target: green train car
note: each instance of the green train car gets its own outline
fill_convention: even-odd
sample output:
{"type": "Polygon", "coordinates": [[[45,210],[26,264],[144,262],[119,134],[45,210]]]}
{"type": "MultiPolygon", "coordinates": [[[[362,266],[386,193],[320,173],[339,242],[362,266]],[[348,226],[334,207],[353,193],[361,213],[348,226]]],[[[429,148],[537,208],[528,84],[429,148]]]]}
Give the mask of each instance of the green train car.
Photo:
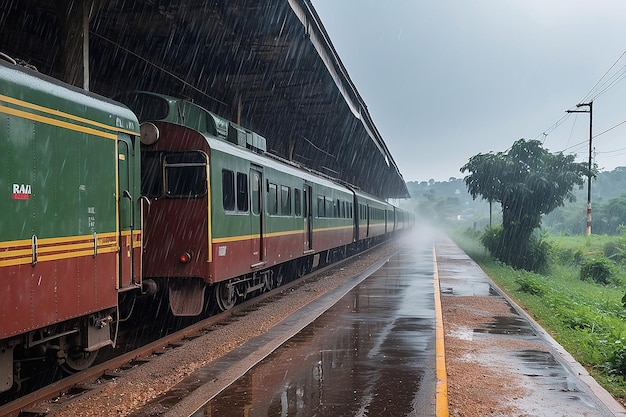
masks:
{"type": "Polygon", "coordinates": [[[0,292],[0,393],[20,383],[21,376],[15,362],[48,355],[58,359],[67,370],[80,370],[90,365],[101,347],[113,344],[115,323],[119,318],[118,301],[120,294],[141,288],[141,225],[139,124],[134,114],[123,105],[64,84],[35,72],[7,62],[0,62],[0,292]]]}
{"type": "Polygon", "coordinates": [[[171,310],[176,315],[187,316],[198,315],[206,306],[206,295],[212,297],[219,309],[226,310],[248,295],[273,288],[293,276],[301,275],[320,265],[337,259],[350,252],[367,247],[373,242],[388,237],[402,226],[395,219],[396,207],[344,184],[265,153],[265,140],[260,136],[188,102],[152,93],[134,92],[121,98],[138,116],[142,124],[142,192],[151,202],[145,218],[144,261],[144,279],[154,280],[159,288],[167,288],[171,310]]]}

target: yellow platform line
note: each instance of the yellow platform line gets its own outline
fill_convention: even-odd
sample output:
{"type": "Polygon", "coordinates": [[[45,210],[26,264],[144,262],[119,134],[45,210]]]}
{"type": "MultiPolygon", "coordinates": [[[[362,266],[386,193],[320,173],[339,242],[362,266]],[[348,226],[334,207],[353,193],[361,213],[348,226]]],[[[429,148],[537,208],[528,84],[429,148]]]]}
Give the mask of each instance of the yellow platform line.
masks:
{"type": "Polygon", "coordinates": [[[434,286],[435,316],[436,320],[436,324],[435,328],[436,332],[436,375],[437,379],[436,386],[436,417],[449,417],[448,402],[447,376],[445,360],[444,333],[441,300],[441,296],[437,262],[436,253],[433,245],[434,286]]]}

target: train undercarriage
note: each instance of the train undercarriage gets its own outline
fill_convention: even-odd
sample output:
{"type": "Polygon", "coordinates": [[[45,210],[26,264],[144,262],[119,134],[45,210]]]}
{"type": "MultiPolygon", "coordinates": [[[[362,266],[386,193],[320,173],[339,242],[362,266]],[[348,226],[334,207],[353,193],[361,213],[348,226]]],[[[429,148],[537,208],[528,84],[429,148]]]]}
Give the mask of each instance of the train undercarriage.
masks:
{"type": "Polygon", "coordinates": [[[264,270],[254,271],[248,274],[212,284],[206,284],[202,278],[166,279],[156,279],[159,289],[167,288],[167,294],[172,314],[176,316],[195,316],[212,307],[217,311],[227,311],[238,303],[264,292],[274,289],[285,283],[309,273],[320,266],[324,266],[342,259],[352,254],[359,248],[354,244],[339,247],[295,259],[264,270]]]}
{"type": "Polygon", "coordinates": [[[78,318],[66,321],[22,334],[16,337],[0,341],[0,393],[11,390],[20,391],[22,385],[31,378],[31,374],[28,370],[30,365],[42,362],[55,363],[66,373],[71,374],[88,368],[93,364],[101,347],[114,345],[116,308],[112,308],[78,318]]]}

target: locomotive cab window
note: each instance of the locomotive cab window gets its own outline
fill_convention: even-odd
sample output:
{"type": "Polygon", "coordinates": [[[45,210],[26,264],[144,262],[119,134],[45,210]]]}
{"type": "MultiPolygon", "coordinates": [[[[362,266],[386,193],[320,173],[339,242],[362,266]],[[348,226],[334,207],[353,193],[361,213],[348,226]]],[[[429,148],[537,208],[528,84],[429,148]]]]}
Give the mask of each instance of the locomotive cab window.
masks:
{"type": "Polygon", "coordinates": [[[165,176],[165,192],[168,197],[177,198],[196,198],[201,197],[207,194],[207,182],[206,171],[207,159],[204,153],[197,151],[179,152],[164,155],[163,163],[165,176]]]}
{"type": "Polygon", "coordinates": [[[150,198],[157,198],[162,196],[163,192],[163,183],[162,160],[161,161],[162,153],[160,152],[142,152],[141,159],[141,194],[150,198]]]}

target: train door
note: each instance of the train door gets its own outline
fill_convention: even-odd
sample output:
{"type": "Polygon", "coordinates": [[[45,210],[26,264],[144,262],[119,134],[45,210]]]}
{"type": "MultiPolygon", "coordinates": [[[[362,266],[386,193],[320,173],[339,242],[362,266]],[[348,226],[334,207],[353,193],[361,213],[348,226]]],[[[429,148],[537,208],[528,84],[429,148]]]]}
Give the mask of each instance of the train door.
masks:
{"type": "Polygon", "coordinates": [[[264,248],[264,233],[265,229],[263,187],[263,175],[261,167],[251,167],[249,177],[251,194],[251,232],[253,243],[252,252],[253,256],[252,267],[263,265],[265,263],[264,248]]]}
{"type": "Polygon", "coordinates": [[[303,188],[304,206],[303,214],[304,220],[304,239],[303,252],[306,253],[313,250],[312,239],[313,241],[313,227],[312,204],[312,188],[310,184],[304,184],[303,188]]]}
{"type": "Polygon", "coordinates": [[[135,189],[132,159],[132,147],[129,136],[121,135],[118,141],[118,194],[119,226],[119,288],[125,288],[136,282],[136,277],[134,276],[135,266],[135,262],[139,262],[139,259],[135,259],[135,255],[133,245],[133,234],[135,228],[134,203],[134,197],[133,193],[135,189]]]}

